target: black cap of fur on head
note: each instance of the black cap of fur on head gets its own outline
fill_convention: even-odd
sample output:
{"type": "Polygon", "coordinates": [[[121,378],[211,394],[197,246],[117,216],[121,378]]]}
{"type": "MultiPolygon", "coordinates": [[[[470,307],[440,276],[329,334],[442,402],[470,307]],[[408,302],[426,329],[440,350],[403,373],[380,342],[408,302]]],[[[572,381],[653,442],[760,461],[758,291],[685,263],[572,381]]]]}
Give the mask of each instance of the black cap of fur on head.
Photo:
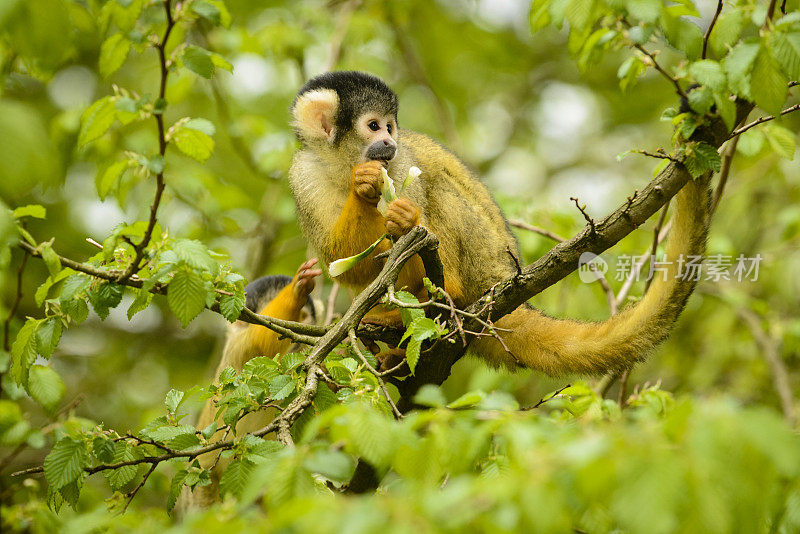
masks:
{"type": "MultiPolygon", "coordinates": [[[[291,283],[292,277],[281,275],[267,275],[259,278],[250,283],[245,287],[246,297],[246,307],[255,313],[259,313],[262,308],[270,301],[286,286],[291,283]]],[[[314,306],[310,296],[308,296],[306,306],[313,321],[316,319],[314,306]]]]}
{"type": "Polygon", "coordinates": [[[358,115],[368,110],[375,111],[383,115],[393,115],[397,120],[398,106],[398,97],[390,87],[379,78],[367,73],[356,71],[334,71],[319,75],[309,80],[298,92],[292,106],[297,102],[297,97],[307,92],[319,89],[330,89],[336,92],[339,98],[339,105],[336,117],[336,127],[337,135],[342,132],[349,131],[358,115]]]}

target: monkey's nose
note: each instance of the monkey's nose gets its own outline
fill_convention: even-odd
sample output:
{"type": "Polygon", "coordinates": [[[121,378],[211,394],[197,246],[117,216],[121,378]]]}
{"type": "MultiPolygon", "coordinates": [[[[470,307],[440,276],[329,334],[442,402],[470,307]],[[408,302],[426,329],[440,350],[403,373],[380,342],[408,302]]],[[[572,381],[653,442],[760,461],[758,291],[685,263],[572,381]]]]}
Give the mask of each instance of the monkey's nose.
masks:
{"type": "Polygon", "coordinates": [[[394,158],[397,149],[395,143],[389,140],[383,139],[385,140],[378,141],[369,146],[365,157],[369,160],[375,160],[388,161],[394,158]]]}

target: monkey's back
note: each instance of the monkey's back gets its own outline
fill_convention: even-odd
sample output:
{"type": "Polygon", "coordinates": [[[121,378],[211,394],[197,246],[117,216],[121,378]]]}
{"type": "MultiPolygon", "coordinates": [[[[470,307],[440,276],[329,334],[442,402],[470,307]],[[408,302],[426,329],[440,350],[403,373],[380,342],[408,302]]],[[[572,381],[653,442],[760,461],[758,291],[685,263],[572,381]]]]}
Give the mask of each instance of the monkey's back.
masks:
{"type": "MultiPolygon", "coordinates": [[[[519,258],[518,245],[500,209],[486,188],[468,168],[455,155],[427,136],[408,130],[401,130],[398,155],[390,166],[393,175],[407,172],[408,167],[415,164],[424,172],[409,189],[408,197],[422,207],[423,221],[439,238],[446,279],[461,280],[460,289],[463,295],[461,304],[471,303],[492,286],[516,272],[512,254],[519,258]]],[[[393,176],[396,180],[403,177],[393,176]]]]}

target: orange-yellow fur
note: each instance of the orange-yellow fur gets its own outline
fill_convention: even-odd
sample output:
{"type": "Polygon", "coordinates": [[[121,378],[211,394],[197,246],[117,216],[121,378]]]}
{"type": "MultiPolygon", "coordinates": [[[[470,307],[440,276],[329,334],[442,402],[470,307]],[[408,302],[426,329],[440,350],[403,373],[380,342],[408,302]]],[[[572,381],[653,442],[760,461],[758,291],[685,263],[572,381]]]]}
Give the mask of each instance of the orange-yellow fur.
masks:
{"type": "MultiPolygon", "coordinates": [[[[428,137],[402,129],[396,134],[397,154],[388,162],[387,173],[398,188],[413,165],[423,172],[402,194],[419,209],[419,222],[429,228],[440,240],[439,252],[444,268],[445,288],[460,308],[472,303],[494,285],[517,272],[512,254],[520,258],[517,243],[500,209],[485,188],[456,156],[428,137]]],[[[552,375],[572,372],[601,373],[622,368],[642,359],[668,332],[696,283],[674,279],[674,263],[667,281],[656,280],[642,301],[605,322],[588,323],[550,318],[524,305],[496,323],[514,332],[502,333],[506,345],[524,365],[552,375]]],[[[363,164],[363,149],[369,141],[352,132],[339,132],[337,137],[310,122],[297,129],[304,146],[294,157],[290,173],[290,182],[296,202],[299,221],[309,242],[320,252],[325,263],[358,253],[386,231],[387,221],[378,213],[372,201],[356,194],[352,176],[363,164]]],[[[709,220],[708,180],[704,177],[689,184],[676,196],[672,233],[667,248],[667,261],[677,262],[679,255],[703,255],[709,220]]],[[[496,339],[482,338],[475,341],[470,349],[494,365],[514,366],[516,362],[496,339]]],[[[338,280],[358,292],[374,278],[382,264],[368,259],[338,280]]],[[[422,267],[416,259],[404,272],[400,283],[414,289],[421,287],[422,267]]],[[[300,96],[293,109],[296,124],[304,119],[303,108],[310,104],[300,96]]],[[[336,108],[328,110],[327,117],[336,117],[336,108]]],[[[318,101],[313,110],[321,110],[318,101]]]]}
{"type": "MultiPolygon", "coordinates": [[[[230,328],[223,354],[215,375],[215,381],[226,367],[231,367],[239,373],[249,360],[257,356],[272,356],[285,354],[292,344],[290,338],[280,339],[278,334],[265,327],[236,321],[230,328]]],[[[289,284],[281,289],[276,296],[261,309],[260,314],[284,320],[297,321],[301,318],[302,309],[306,302],[305,298],[300,299],[294,289],[295,279],[289,284]]],[[[192,508],[205,508],[219,500],[219,477],[228,461],[220,458],[211,475],[212,481],[211,485],[195,488],[193,492],[184,487],[178,507],[183,511],[192,508]]],[[[278,413],[273,407],[254,413],[248,414],[238,421],[236,428],[236,436],[256,431],[267,425],[278,413]]],[[[217,409],[213,399],[209,399],[200,415],[196,426],[200,431],[214,422],[217,409]]],[[[200,465],[208,470],[217,458],[218,452],[211,452],[198,457],[200,465]]],[[[213,442],[224,439],[225,431],[218,430],[209,441],[213,442]]],[[[220,428],[224,425],[221,416],[215,420],[220,428]]]]}

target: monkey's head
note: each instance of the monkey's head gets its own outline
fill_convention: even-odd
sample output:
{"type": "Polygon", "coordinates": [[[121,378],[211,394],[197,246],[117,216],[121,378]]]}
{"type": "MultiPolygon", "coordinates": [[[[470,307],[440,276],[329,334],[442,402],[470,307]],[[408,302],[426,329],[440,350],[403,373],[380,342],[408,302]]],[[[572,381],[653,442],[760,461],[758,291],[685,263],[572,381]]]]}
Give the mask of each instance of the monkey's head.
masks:
{"type": "MultiPolygon", "coordinates": [[[[246,297],[245,306],[252,311],[258,313],[286,286],[292,282],[292,277],[281,275],[269,275],[260,277],[247,285],[245,289],[246,297]]],[[[303,307],[301,312],[300,321],[314,323],[316,319],[314,304],[310,296],[309,296],[306,303],[303,307]]]]}
{"type": "Polygon", "coordinates": [[[395,156],[397,149],[397,123],[398,97],[380,78],[362,72],[350,71],[335,71],[317,76],[308,81],[299,91],[291,107],[296,135],[302,144],[323,156],[332,155],[340,159],[343,155],[352,164],[373,160],[389,161],[395,156]]]}

